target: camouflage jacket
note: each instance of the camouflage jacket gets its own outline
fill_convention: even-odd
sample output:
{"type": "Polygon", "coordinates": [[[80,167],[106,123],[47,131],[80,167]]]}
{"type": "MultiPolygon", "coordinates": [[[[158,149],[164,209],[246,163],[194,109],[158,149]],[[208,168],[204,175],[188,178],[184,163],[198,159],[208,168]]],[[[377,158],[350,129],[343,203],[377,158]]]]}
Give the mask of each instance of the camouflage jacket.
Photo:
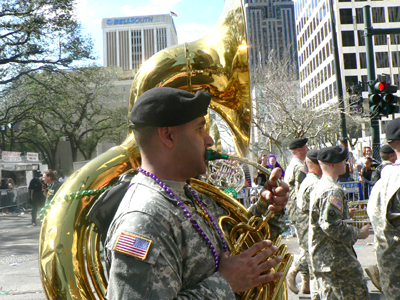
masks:
{"type": "MultiPolygon", "coordinates": [[[[106,262],[109,268],[109,280],[107,292],[107,299],[235,299],[235,295],[225,277],[215,269],[215,261],[209,246],[193,227],[189,219],[175,200],[166,193],[154,180],[138,173],[132,180],[130,188],[125,195],[111,224],[107,235],[105,252],[106,256],[106,262]],[[118,245],[121,237],[133,236],[144,242],[147,253],[145,257],[122,251],[118,245]]],[[[201,210],[194,200],[184,194],[184,182],[176,182],[164,181],[179,199],[184,202],[187,209],[210,240],[219,255],[222,251],[222,242],[215,229],[210,227],[207,221],[195,211],[191,206],[201,210]]],[[[211,198],[201,195],[204,204],[215,219],[226,214],[225,210],[217,205],[211,198]]],[[[259,205],[253,205],[249,210],[256,214],[261,209],[264,213],[266,208],[259,205]]]]}
{"type": "Polygon", "coordinates": [[[296,198],[300,185],[306,176],[308,172],[308,170],[303,161],[296,157],[293,157],[285,172],[284,182],[286,182],[289,186],[289,198],[288,203],[286,207],[288,215],[290,221],[295,222],[295,218],[294,214],[296,209],[296,198]]]}
{"type": "Polygon", "coordinates": [[[381,173],[384,168],[389,165],[392,165],[392,163],[393,162],[384,160],[381,164],[376,167],[372,174],[372,177],[371,180],[373,186],[381,177],[382,176],[381,173]]]}
{"type": "Polygon", "coordinates": [[[309,250],[312,263],[313,272],[335,272],[360,266],[352,246],[362,234],[362,230],[356,227],[347,224],[344,220],[349,218],[349,212],[347,203],[343,189],[336,183],[331,176],[323,175],[311,194],[310,201],[309,240],[309,250]]]}
{"type": "Polygon", "coordinates": [[[383,173],[381,178],[373,188],[370,197],[367,208],[368,215],[374,228],[375,238],[375,245],[382,289],[387,299],[400,299],[400,275],[399,271],[400,267],[400,179],[400,166],[388,166],[383,173]]]}
{"type": "Polygon", "coordinates": [[[320,178],[317,174],[313,173],[308,173],[306,177],[301,184],[298,192],[296,201],[297,203],[296,218],[296,226],[300,246],[308,252],[308,234],[309,222],[310,200],[310,195],[320,178]]]}

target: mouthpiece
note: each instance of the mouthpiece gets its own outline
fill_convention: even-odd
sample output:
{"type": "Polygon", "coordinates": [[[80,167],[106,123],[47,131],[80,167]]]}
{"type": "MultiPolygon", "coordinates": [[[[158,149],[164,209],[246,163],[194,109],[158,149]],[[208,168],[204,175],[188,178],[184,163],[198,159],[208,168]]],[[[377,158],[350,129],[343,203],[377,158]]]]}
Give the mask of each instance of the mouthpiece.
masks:
{"type": "Polygon", "coordinates": [[[229,159],[229,155],[225,154],[221,154],[211,149],[207,149],[205,155],[205,159],[208,161],[220,159],[229,159]]]}

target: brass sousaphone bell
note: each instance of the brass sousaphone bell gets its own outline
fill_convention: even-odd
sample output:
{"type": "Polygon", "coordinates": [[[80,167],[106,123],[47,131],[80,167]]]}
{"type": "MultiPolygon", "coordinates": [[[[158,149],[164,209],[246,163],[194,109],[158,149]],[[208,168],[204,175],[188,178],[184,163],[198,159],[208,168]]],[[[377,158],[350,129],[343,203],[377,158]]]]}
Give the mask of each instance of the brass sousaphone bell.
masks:
{"type": "MultiPolygon", "coordinates": [[[[100,249],[100,234],[98,229],[88,217],[88,212],[97,199],[97,195],[113,183],[120,175],[140,166],[140,153],[131,131],[124,142],[91,161],[68,178],[45,210],[41,231],[39,249],[39,267],[45,294],[48,299],[105,299],[107,280],[101,260],[100,249]]],[[[250,80],[245,21],[241,0],[226,0],[224,10],[218,22],[209,35],[195,42],[168,48],[156,54],[143,64],[133,81],[130,100],[130,111],[139,95],[151,88],[162,86],[178,88],[194,92],[198,90],[208,91],[212,96],[211,108],[227,123],[233,134],[238,152],[242,157],[246,155],[249,143],[251,115],[250,80]]],[[[214,187],[199,181],[193,181],[192,185],[201,192],[213,196],[216,201],[230,212],[228,222],[240,224],[230,243],[239,243],[241,251],[268,236],[268,225],[254,225],[261,224],[262,219],[255,220],[243,206],[214,187]],[[258,231],[243,232],[243,228],[249,228],[258,226],[258,231]]],[[[245,293],[243,297],[247,299],[270,299],[274,295],[280,299],[286,299],[286,292],[281,279],[280,283],[272,283],[245,293]]],[[[291,262],[290,256],[279,266],[279,270],[287,269],[291,262]]],[[[283,255],[287,250],[287,246],[281,244],[279,252],[283,255]]]]}

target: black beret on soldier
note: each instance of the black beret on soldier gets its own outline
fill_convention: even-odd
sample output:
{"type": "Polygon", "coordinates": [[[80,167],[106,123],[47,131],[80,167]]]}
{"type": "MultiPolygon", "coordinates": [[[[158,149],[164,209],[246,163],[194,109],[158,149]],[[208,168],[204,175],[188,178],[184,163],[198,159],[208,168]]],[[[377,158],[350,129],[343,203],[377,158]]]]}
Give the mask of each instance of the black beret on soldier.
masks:
{"type": "Polygon", "coordinates": [[[389,122],[386,128],[386,136],[388,143],[389,143],[395,140],[400,140],[400,118],[397,118],[389,122]]]}
{"type": "Polygon", "coordinates": [[[381,145],[380,152],[380,153],[384,153],[388,154],[393,153],[395,152],[391,146],[387,144],[382,146],[381,145]]]}
{"type": "Polygon", "coordinates": [[[187,91],[166,87],[159,87],[148,90],[139,96],[133,107],[130,115],[131,127],[135,128],[147,126],[158,127],[171,127],[185,124],[197,118],[207,114],[209,105],[211,100],[211,96],[209,93],[202,91],[197,91],[195,95],[187,91]]]}
{"type": "Polygon", "coordinates": [[[308,138],[296,138],[292,140],[291,140],[289,144],[289,149],[293,149],[300,148],[307,144],[308,138]]]}
{"type": "Polygon", "coordinates": [[[347,159],[348,157],[348,151],[346,147],[342,146],[334,146],[332,147],[327,147],[319,150],[317,157],[319,161],[325,162],[328,163],[339,163],[347,159]]]}
{"type": "Polygon", "coordinates": [[[306,155],[311,161],[317,164],[318,164],[318,160],[317,158],[319,150],[315,149],[312,149],[308,151],[306,155]]]}

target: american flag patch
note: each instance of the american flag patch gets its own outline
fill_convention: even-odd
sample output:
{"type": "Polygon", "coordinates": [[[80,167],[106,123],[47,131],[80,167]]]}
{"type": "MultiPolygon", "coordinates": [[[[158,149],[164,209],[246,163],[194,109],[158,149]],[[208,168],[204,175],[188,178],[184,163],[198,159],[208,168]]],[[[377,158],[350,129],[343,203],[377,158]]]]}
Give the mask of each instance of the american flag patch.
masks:
{"type": "Polygon", "coordinates": [[[143,260],[145,259],[149,250],[152,241],[150,240],[133,235],[122,232],[119,237],[117,242],[114,248],[116,250],[142,259],[143,260]]]}
{"type": "Polygon", "coordinates": [[[342,203],[335,198],[333,198],[331,202],[332,206],[333,205],[340,210],[342,210],[342,203]]]}

